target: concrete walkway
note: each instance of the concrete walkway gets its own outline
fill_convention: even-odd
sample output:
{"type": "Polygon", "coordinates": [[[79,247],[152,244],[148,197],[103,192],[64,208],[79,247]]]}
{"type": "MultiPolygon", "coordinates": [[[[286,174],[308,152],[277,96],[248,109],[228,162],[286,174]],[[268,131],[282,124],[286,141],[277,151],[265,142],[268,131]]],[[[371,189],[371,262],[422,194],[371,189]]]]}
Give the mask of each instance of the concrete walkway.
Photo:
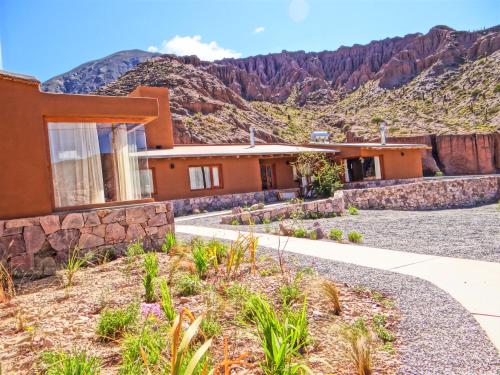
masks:
{"type": "MultiPolygon", "coordinates": [[[[496,347],[500,352],[500,263],[488,262],[446,257],[434,256],[354,245],[289,237],[282,237],[268,234],[256,233],[259,238],[259,246],[275,249],[281,248],[290,253],[295,253],[389,271],[417,277],[431,282],[451,295],[458,301],[474,316],[496,347]]],[[[235,240],[239,231],[187,225],[176,225],[176,232],[197,236],[210,237],[227,240],[235,240]]]]}

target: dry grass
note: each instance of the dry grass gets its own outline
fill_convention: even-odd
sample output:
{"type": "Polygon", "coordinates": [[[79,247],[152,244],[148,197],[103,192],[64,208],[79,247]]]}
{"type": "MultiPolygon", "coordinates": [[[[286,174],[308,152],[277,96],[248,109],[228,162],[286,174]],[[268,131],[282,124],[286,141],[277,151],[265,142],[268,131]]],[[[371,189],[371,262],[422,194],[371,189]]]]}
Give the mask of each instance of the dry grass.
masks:
{"type": "Polygon", "coordinates": [[[339,293],[335,283],[329,280],[325,280],[322,285],[325,294],[333,306],[333,311],[335,315],[340,315],[342,310],[341,307],[339,297],[339,293]]]}
{"type": "Polygon", "coordinates": [[[1,261],[0,264],[0,304],[9,302],[15,295],[15,290],[13,281],[11,273],[5,267],[1,261]]]}
{"type": "Polygon", "coordinates": [[[350,340],[351,349],[349,353],[352,360],[355,365],[356,369],[358,375],[368,375],[372,374],[372,369],[371,352],[369,344],[367,339],[365,335],[351,335],[349,340],[350,340]]]}

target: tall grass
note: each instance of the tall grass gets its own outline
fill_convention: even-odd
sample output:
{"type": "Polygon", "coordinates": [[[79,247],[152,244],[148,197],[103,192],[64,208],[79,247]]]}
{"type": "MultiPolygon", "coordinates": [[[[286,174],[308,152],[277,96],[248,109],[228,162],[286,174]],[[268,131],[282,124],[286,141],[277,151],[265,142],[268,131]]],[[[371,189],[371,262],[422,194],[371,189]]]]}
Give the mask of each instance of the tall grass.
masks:
{"type": "Polygon", "coordinates": [[[65,266],[65,274],[66,278],[65,287],[72,287],[75,274],[88,260],[90,255],[88,254],[84,257],[79,257],[79,248],[74,246],[74,249],[70,252],[68,260],[65,266]]]}
{"type": "Polygon", "coordinates": [[[7,269],[0,261],[0,303],[5,303],[11,300],[15,295],[15,290],[13,281],[11,273],[7,269]]]}
{"type": "Polygon", "coordinates": [[[83,351],[76,351],[69,353],[61,351],[50,351],[42,353],[42,362],[45,370],[44,374],[49,375],[96,375],[100,374],[100,360],[96,357],[89,355],[83,351]]]}
{"type": "Polygon", "coordinates": [[[143,264],[145,272],[143,279],[143,284],[145,291],[145,301],[149,303],[154,302],[155,300],[154,285],[154,281],[158,273],[158,261],[156,253],[148,253],[144,258],[144,262],[143,264]]]}
{"type": "Polygon", "coordinates": [[[333,311],[335,315],[340,315],[342,309],[340,304],[339,297],[339,293],[335,283],[329,280],[325,280],[322,285],[322,287],[323,291],[333,306],[333,311]]]}
{"type": "Polygon", "coordinates": [[[97,335],[101,337],[104,340],[113,340],[119,337],[137,321],[139,308],[137,304],[131,304],[123,308],[108,309],[103,310],[99,317],[96,330],[97,335]]]}
{"type": "Polygon", "coordinates": [[[201,278],[205,277],[209,267],[209,254],[208,249],[203,241],[198,240],[193,243],[193,247],[192,252],[193,259],[198,275],[201,278]]]}
{"type": "Polygon", "coordinates": [[[166,318],[171,322],[174,320],[175,316],[175,311],[172,300],[170,289],[165,279],[162,279],[160,283],[161,301],[161,306],[166,318]]]}
{"type": "Polygon", "coordinates": [[[174,233],[169,231],[169,232],[166,233],[164,241],[161,248],[162,252],[167,253],[168,253],[173,249],[176,244],[176,240],[175,235],[174,233]]]}

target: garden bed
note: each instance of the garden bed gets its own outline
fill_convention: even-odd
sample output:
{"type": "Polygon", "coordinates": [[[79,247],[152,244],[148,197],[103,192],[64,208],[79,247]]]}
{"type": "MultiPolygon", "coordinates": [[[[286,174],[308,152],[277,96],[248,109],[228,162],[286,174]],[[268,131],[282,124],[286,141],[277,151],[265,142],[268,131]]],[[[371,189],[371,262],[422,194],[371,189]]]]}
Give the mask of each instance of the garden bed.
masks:
{"type": "MultiPolygon", "coordinates": [[[[264,354],[263,321],[288,322],[293,326],[304,310],[307,321],[306,328],[302,325],[300,339],[295,344],[296,350],[289,350],[287,362],[306,366],[314,373],[357,374],[352,357],[352,343],[360,345],[364,354],[369,349],[373,372],[387,374],[396,373],[399,367],[398,312],[391,301],[379,293],[342,284],[337,285],[341,312],[336,316],[334,303],[325,291],[325,280],[311,268],[304,268],[254,253],[255,243],[249,238],[240,240],[239,252],[234,251],[235,245],[225,246],[217,242],[173,245],[168,254],[142,255],[139,246],[132,247],[128,257],[76,271],[72,286],[67,286],[67,271],[62,270],[54,277],[19,283],[16,297],[0,305],[0,362],[5,373],[36,373],[47,370],[51,356],[44,353],[85,351],[87,357],[95,357],[103,374],[144,373],[147,364],[153,374],[161,372],[170,364],[170,328],[176,320],[169,320],[169,314],[184,311],[184,328],[203,317],[198,333],[191,342],[191,348],[183,360],[185,366],[193,352],[208,340],[212,339],[206,358],[207,367],[211,368],[224,360],[224,336],[228,339],[228,358],[241,360],[239,365],[233,366],[233,373],[262,373],[272,365],[264,354]],[[153,278],[153,292],[144,289],[145,264],[157,258],[158,271],[153,278]],[[114,331],[109,316],[116,313],[118,308],[131,317],[121,330],[114,331]],[[173,304],[171,309],[163,309],[166,299],[160,288],[161,283],[170,290],[173,304]],[[256,306],[269,306],[269,316],[258,318],[256,306]],[[143,354],[133,348],[133,342],[142,342],[143,354]],[[213,262],[216,258],[219,262],[217,268],[213,262]],[[160,345],[152,345],[158,338],[160,345]],[[236,267],[239,258],[242,265],[236,267]],[[203,256],[214,253],[215,257],[203,256]]],[[[201,373],[202,364],[196,368],[201,373]]]]}

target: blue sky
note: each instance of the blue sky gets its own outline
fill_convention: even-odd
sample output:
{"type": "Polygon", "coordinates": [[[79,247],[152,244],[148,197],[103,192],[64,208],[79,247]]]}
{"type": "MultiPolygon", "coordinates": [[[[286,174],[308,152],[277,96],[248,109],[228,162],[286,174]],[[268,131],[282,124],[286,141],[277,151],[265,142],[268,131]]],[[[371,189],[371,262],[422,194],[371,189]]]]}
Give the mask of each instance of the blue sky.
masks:
{"type": "Polygon", "coordinates": [[[0,0],[0,63],[5,70],[32,75],[44,80],[68,70],[84,62],[126,49],[147,49],[178,53],[196,53],[207,59],[235,56],[244,56],[294,50],[316,51],[333,50],[342,45],[363,44],[373,40],[416,32],[427,32],[433,25],[444,24],[459,30],[475,30],[500,24],[500,0],[244,0],[39,0],[0,0]]]}

